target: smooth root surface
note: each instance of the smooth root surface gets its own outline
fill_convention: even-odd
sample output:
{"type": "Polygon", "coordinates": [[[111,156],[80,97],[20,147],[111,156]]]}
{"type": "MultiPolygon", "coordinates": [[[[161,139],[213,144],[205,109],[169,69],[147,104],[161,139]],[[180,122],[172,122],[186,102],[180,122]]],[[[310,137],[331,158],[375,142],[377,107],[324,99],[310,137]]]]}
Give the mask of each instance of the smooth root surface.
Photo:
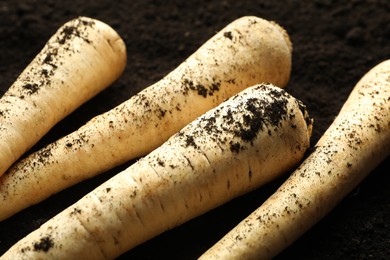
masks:
{"type": "Polygon", "coordinates": [[[291,44],[285,31],[276,24],[257,17],[243,17],[229,24],[208,41],[177,68],[159,81],[110,111],[94,118],[78,130],[26,158],[10,169],[0,181],[0,220],[7,218],[20,210],[38,202],[63,189],[127,161],[142,156],[156,148],[187,124],[199,116],[245,88],[258,83],[269,82],[283,88],[288,82],[291,69],[291,44]]]}
{"type": "Polygon", "coordinates": [[[312,124],[304,105],[281,89],[270,85],[259,85],[247,89],[203,115],[173,136],[160,147],[125,170],[119,173],[13,246],[2,259],[28,259],[49,258],[62,259],[113,258],[141,243],[159,234],[257,187],[275,178],[298,164],[309,146],[312,124]]]}
{"type": "Polygon", "coordinates": [[[379,64],[366,74],[357,84],[335,120],[316,145],[314,151],[280,188],[260,207],[206,252],[200,259],[269,259],[276,255],[285,248],[317,222],[331,210],[350,192],[383,160],[390,155],[390,59],[379,64]]]}
{"type": "Polygon", "coordinates": [[[58,122],[86,101],[108,86],[119,77],[125,67],[126,59],[126,53],[125,44],[117,33],[109,26],[97,20],[84,17],[80,17],[65,24],[53,35],[40,52],[24,70],[5,94],[0,98],[0,176],[24,153],[43,136],[58,122]]]}

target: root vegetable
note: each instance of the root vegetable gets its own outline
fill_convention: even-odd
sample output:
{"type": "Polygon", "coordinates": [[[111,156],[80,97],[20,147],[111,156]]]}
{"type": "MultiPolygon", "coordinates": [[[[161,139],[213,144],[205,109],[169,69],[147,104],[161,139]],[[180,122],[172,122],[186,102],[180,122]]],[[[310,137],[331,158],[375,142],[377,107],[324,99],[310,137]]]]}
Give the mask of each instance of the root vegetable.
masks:
{"type": "Polygon", "coordinates": [[[20,210],[38,202],[63,189],[130,160],[144,155],[156,148],[187,124],[199,116],[245,88],[258,83],[269,82],[283,88],[287,84],[291,69],[291,44],[285,31],[274,23],[255,17],[243,17],[231,23],[213,37],[177,68],[162,79],[113,109],[96,117],[76,131],[51,144],[16,164],[0,180],[0,220],[7,218],[20,210]]]}
{"type": "Polygon", "coordinates": [[[269,85],[258,85],[247,89],[206,113],[174,135],[161,146],[125,170],[119,173],[17,243],[3,255],[2,259],[28,259],[51,258],[60,259],[113,258],[143,242],[159,234],[257,187],[287,171],[299,163],[309,145],[312,123],[303,104],[288,94],[282,89],[269,85]]]}
{"type": "Polygon", "coordinates": [[[112,28],[100,21],[85,17],[79,17],[63,25],[50,39],[39,53],[19,76],[9,89],[0,99],[0,176],[23,154],[30,148],[58,122],[86,101],[108,86],[119,77],[125,67],[126,59],[125,45],[121,38],[112,28]]]}
{"type": "Polygon", "coordinates": [[[390,155],[390,59],[381,63],[368,72],[357,84],[336,118],[329,128],[316,144],[315,149],[311,154],[296,170],[276,192],[255,211],[232,230],[204,254],[200,259],[268,259],[273,257],[289,245],[329,212],[349,193],[382,161],[390,155]]]}

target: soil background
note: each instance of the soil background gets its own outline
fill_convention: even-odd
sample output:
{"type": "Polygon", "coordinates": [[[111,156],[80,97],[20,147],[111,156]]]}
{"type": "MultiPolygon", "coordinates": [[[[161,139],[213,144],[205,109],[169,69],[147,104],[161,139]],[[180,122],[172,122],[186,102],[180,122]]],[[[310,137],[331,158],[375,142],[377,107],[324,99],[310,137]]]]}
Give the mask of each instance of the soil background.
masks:
{"type": "MultiPolygon", "coordinates": [[[[135,1],[83,0],[65,1],[1,0],[0,5],[0,97],[43,46],[52,34],[65,22],[80,15],[99,19],[107,23],[117,30],[127,44],[128,62],[125,73],[116,83],[82,106],[52,129],[31,151],[37,149],[76,129],[95,115],[102,113],[126,100],[135,93],[155,82],[175,68],[214,34],[236,18],[247,15],[253,15],[278,22],[288,31],[294,46],[292,75],[286,90],[305,103],[315,120],[312,144],[316,142],[331,123],[356,83],[368,70],[383,60],[390,58],[390,2],[386,0],[348,1],[300,1],[296,0],[270,1],[185,1],[139,0],[135,1]]],[[[390,255],[390,190],[389,157],[326,217],[279,255],[276,259],[387,259],[390,255]]],[[[223,235],[262,203],[285,180],[285,176],[257,190],[230,202],[159,236],[124,254],[120,259],[194,259],[211,246],[223,235]]],[[[10,246],[102,182],[133,162],[124,165],[68,189],[0,223],[0,255],[6,251],[10,246]]]]}

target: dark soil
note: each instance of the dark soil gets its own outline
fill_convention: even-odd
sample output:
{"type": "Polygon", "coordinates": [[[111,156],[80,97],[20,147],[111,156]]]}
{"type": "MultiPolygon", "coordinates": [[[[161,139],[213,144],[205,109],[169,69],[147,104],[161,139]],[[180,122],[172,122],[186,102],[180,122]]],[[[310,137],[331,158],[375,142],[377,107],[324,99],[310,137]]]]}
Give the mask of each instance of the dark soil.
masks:
{"type": "MultiPolygon", "coordinates": [[[[288,0],[280,1],[239,1],[235,0],[209,1],[116,0],[75,1],[1,0],[0,8],[0,97],[25,67],[40,50],[57,28],[70,19],[82,15],[99,19],[113,26],[126,41],[128,52],[128,64],[124,75],[112,86],[88,102],[60,123],[33,148],[36,149],[77,128],[93,116],[112,108],[143,88],[153,83],[175,68],[218,30],[235,19],[245,15],[253,15],[276,21],[286,28],[294,45],[293,66],[290,84],[285,89],[306,104],[315,120],[315,126],[312,140],[314,144],[331,123],[357,81],[372,67],[381,61],[390,58],[390,2],[386,0],[355,1],[333,1],[329,0],[305,1],[288,0]]],[[[389,157],[325,218],[276,258],[280,259],[384,259],[390,257],[390,192],[389,157]]],[[[194,259],[215,242],[238,222],[263,202],[281,183],[280,179],[256,191],[235,200],[162,235],[126,253],[122,258],[143,259],[194,259]]],[[[13,244],[51,217],[111,176],[132,162],[68,189],[0,223],[0,255],[13,244]]]]}

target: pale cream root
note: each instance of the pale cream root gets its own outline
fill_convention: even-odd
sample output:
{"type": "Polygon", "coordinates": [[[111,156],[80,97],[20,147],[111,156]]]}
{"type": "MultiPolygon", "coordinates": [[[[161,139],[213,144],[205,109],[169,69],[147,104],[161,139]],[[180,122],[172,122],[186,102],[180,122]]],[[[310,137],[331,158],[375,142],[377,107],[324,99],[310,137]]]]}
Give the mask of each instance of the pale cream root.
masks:
{"type": "Polygon", "coordinates": [[[330,211],[349,193],[383,160],[389,156],[390,152],[390,59],[381,63],[368,72],[357,84],[336,118],[332,124],[315,146],[315,150],[310,155],[275,193],[261,206],[232,230],[204,254],[200,259],[270,259],[288,246],[330,211]]]}
{"type": "Polygon", "coordinates": [[[43,136],[58,122],[86,101],[108,86],[119,77],[125,67],[126,59],[126,53],[125,44],[117,33],[105,23],[91,18],[80,17],[63,25],[50,39],[39,53],[24,70],[5,94],[0,98],[0,176],[24,153],[43,136]]]}
{"type": "Polygon", "coordinates": [[[100,186],[19,242],[3,255],[3,259],[35,259],[44,258],[67,259],[71,258],[84,259],[89,258],[90,251],[96,252],[96,259],[112,259],[137,245],[185,222],[232,199],[256,188],[290,170],[298,164],[309,146],[312,124],[304,105],[281,89],[270,85],[258,85],[247,89],[206,113],[185,127],[170,138],[161,146],[100,186]],[[49,242],[44,251],[34,246],[43,240],[49,242]]]}
{"type": "Polygon", "coordinates": [[[63,189],[107,170],[127,161],[144,155],[156,148],[187,124],[199,116],[245,88],[258,83],[269,82],[283,88],[288,82],[291,69],[291,44],[285,31],[274,23],[255,17],[243,17],[229,24],[208,41],[177,68],[162,79],[113,109],[96,117],[76,131],[46,147],[18,163],[0,180],[0,220],[8,217],[22,209],[38,202],[63,189]]]}

